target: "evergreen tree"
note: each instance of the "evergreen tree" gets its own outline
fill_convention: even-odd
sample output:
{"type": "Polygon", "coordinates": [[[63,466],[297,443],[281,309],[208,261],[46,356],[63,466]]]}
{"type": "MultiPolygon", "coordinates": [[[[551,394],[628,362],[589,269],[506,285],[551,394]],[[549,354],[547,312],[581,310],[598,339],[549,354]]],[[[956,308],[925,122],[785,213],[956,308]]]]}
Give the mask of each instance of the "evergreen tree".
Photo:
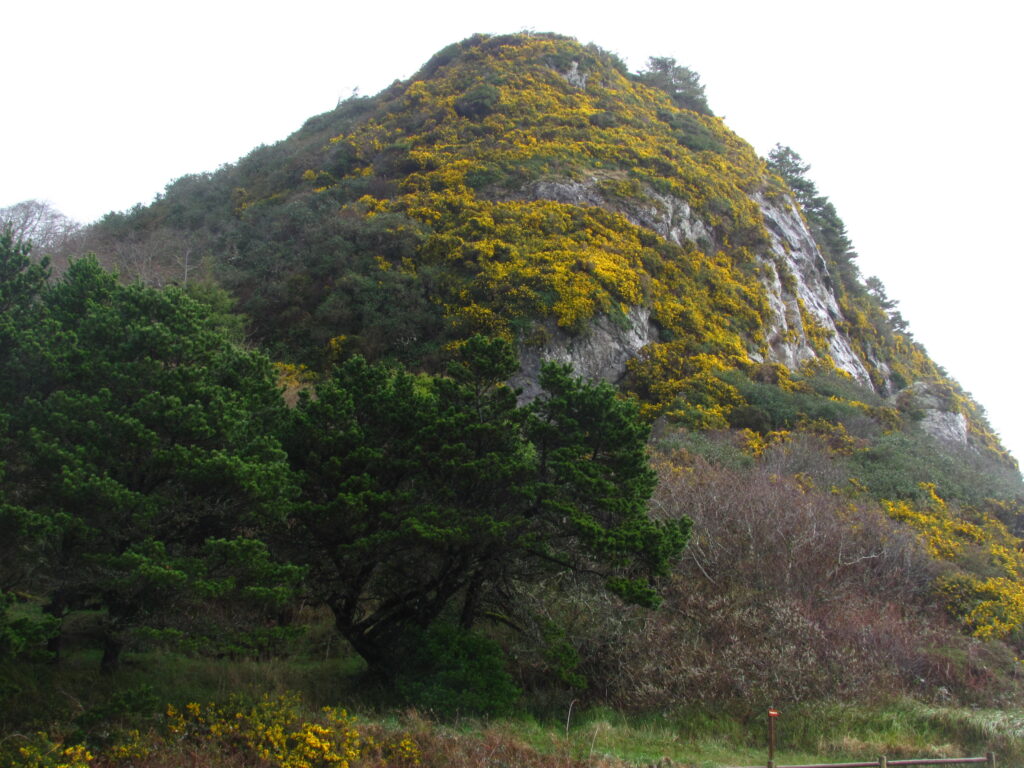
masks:
{"type": "MultiPolygon", "coordinates": [[[[274,434],[283,409],[267,359],[237,346],[209,324],[205,309],[179,291],[120,285],[90,258],[74,262],[59,283],[41,288],[28,265],[16,277],[35,292],[36,301],[19,300],[17,313],[4,315],[7,340],[0,379],[0,407],[4,414],[4,527],[20,531],[16,551],[10,551],[6,578],[45,600],[45,610],[58,619],[74,609],[99,608],[104,618],[105,668],[112,668],[131,629],[179,627],[188,606],[201,598],[210,606],[230,595],[245,595],[260,610],[278,602],[298,574],[295,568],[274,565],[258,533],[284,514],[289,485],[287,466],[274,434]]],[[[26,255],[4,241],[5,265],[26,255]]]]}
{"type": "Polygon", "coordinates": [[[769,154],[768,167],[786,182],[804,213],[814,236],[826,259],[840,280],[840,289],[856,294],[865,292],[860,280],[860,272],[855,262],[857,255],[847,234],[845,225],[830,200],[825,196],[819,194],[816,185],[805,175],[810,168],[796,152],[789,147],[777,144],[769,154]]]}
{"type": "Polygon", "coordinates": [[[313,586],[333,611],[338,628],[372,667],[387,673],[395,667],[407,634],[425,631],[442,619],[470,630],[483,616],[510,616],[516,609],[516,596],[521,586],[553,572],[570,571],[601,578],[607,587],[627,600],[652,606],[659,600],[649,580],[664,573],[687,539],[688,521],[659,525],[646,516],[646,504],[655,483],[645,458],[646,429],[638,423],[634,406],[617,398],[611,386],[588,384],[572,377],[566,367],[546,366],[541,379],[546,394],[531,406],[517,406],[516,393],[503,382],[518,365],[509,344],[474,336],[444,378],[417,376],[354,358],[346,363],[299,404],[287,447],[303,480],[303,498],[297,517],[297,550],[305,553],[313,586]]]}
{"type": "MultiPolygon", "coordinates": [[[[15,591],[25,590],[42,565],[43,557],[42,545],[50,528],[49,519],[18,503],[20,494],[14,491],[8,479],[11,463],[21,461],[19,446],[11,434],[12,417],[16,414],[15,404],[5,397],[0,403],[0,659],[36,650],[55,631],[52,622],[10,618],[8,611],[15,603],[15,591]]],[[[0,233],[0,372],[8,373],[20,332],[34,321],[33,310],[48,276],[48,264],[45,258],[38,264],[31,261],[29,244],[15,237],[9,224],[0,233]]],[[[0,388],[7,383],[7,375],[0,377],[0,388]]]]}
{"type": "Polygon", "coordinates": [[[705,96],[704,87],[701,83],[699,74],[684,66],[677,65],[676,59],[667,57],[649,57],[646,69],[638,73],[637,77],[642,82],[650,86],[661,90],[668,94],[677,107],[708,115],[713,115],[705,96]]]}

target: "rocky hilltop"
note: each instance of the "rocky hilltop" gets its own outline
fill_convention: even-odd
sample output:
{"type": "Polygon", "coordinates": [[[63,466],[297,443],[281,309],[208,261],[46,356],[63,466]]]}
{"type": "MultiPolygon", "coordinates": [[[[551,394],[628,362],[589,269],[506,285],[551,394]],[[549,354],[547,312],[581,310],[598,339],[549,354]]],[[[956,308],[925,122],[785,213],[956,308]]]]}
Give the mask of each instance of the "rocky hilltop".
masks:
{"type": "Polygon", "coordinates": [[[213,174],[181,178],[154,205],[107,217],[90,230],[89,245],[124,274],[159,283],[212,279],[228,288],[250,319],[250,335],[283,360],[318,365],[331,357],[356,352],[430,368],[446,346],[479,332],[515,339],[524,365],[516,381],[528,399],[535,391],[540,360],[563,360],[588,377],[606,379],[639,396],[649,412],[698,429],[763,426],[735,377],[780,381],[831,372],[863,385],[870,407],[932,412],[921,424],[938,435],[998,456],[1003,452],[976,406],[942,373],[893,317],[884,295],[864,287],[848,240],[823,237],[783,177],[710,112],[697,77],[671,60],[655,59],[647,71],[632,75],[614,55],[560,36],[526,34],[473,37],[439,51],[418,73],[373,97],[348,99],[275,146],[264,147],[213,174]]]}

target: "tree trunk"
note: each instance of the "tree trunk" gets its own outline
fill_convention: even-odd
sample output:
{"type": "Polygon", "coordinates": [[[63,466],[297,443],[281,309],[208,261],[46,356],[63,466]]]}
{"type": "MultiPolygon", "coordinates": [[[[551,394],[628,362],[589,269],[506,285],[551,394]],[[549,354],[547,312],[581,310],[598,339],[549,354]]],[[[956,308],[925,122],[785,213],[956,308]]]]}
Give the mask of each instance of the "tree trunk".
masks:
{"type": "Polygon", "coordinates": [[[46,645],[46,650],[50,655],[49,662],[56,665],[60,663],[61,657],[62,635],[59,629],[58,632],[48,639],[46,645]]]}
{"type": "Polygon", "coordinates": [[[104,638],[103,651],[100,667],[101,674],[106,675],[112,674],[119,668],[120,662],[120,655],[123,648],[123,642],[111,633],[107,633],[104,638]]]}
{"type": "Polygon", "coordinates": [[[51,599],[44,609],[45,612],[60,622],[57,632],[47,640],[46,647],[47,651],[50,655],[50,661],[54,664],[59,664],[61,659],[62,635],[62,621],[67,609],[67,605],[63,595],[58,591],[51,599]]]}

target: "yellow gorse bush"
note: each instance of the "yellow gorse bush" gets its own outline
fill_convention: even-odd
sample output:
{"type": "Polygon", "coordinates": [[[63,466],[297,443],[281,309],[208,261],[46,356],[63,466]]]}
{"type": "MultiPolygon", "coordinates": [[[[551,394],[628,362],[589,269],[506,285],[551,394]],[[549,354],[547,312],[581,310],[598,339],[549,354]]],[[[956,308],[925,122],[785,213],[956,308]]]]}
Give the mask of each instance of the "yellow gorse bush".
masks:
{"type": "Polygon", "coordinates": [[[11,764],[12,768],[88,768],[93,764],[94,756],[85,746],[80,744],[67,746],[59,740],[54,740],[45,732],[37,732],[28,739],[26,744],[18,747],[11,764]]]}
{"type": "Polygon", "coordinates": [[[278,697],[264,696],[260,701],[246,708],[236,706],[188,704],[182,711],[170,706],[166,711],[168,732],[173,736],[203,743],[222,745],[225,749],[245,752],[276,768],[348,768],[366,757],[384,754],[394,764],[413,766],[419,762],[419,750],[407,736],[398,741],[379,743],[357,727],[355,718],[342,709],[324,707],[319,722],[307,721],[300,713],[300,700],[295,694],[278,697]]]}
{"type": "Polygon", "coordinates": [[[937,495],[934,484],[922,482],[921,487],[928,495],[924,503],[905,500],[882,502],[884,509],[891,518],[907,523],[921,535],[930,554],[937,559],[951,560],[961,553],[967,544],[984,544],[991,539],[989,532],[984,528],[952,513],[944,500],[937,495]]]}
{"type": "Polygon", "coordinates": [[[936,492],[934,484],[922,482],[921,487],[926,495],[923,501],[882,501],[883,507],[890,517],[908,524],[920,535],[930,555],[936,559],[956,564],[968,557],[980,558],[990,575],[978,575],[974,570],[956,569],[940,577],[938,589],[950,612],[975,636],[981,638],[1003,638],[1024,630],[1024,541],[1011,533],[1003,522],[991,515],[971,510],[953,510],[936,492]]]}
{"type": "Polygon", "coordinates": [[[408,735],[400,735],[394,739],[377,736],[357,725],[356,719],[343,709],[324,707],[315,719],[304,715],[297,694],[274,697],[265,696],[253,705],[243,705],[238,701],[225,704],[188,703],[184,708],[166,707],[163,732],[130,730],[118,735],[107,748],[92,751],[82,744],[68,745],[43,733],[35,734],[18,747],[8,764],[13,768],[82,768],[130,766],[154,756],[162,761],[183,748],[194,754],[241,755],[245,765],[257,765],[263,768],[354,768],[362,763],[410,768],[420,763],[420,749],[408,735]]]}

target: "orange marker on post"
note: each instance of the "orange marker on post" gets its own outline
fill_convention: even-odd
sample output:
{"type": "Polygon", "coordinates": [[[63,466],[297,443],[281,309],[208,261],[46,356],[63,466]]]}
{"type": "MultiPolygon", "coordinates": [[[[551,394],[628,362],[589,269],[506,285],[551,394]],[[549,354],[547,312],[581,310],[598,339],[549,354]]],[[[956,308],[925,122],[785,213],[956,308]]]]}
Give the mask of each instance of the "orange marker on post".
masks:
{"type": "Polygon", "coordinates": [[[775,724],[780,712],[771,706],[768,710],[769,726],[769,751],[767,768],[774,768],[774,757],[776,742],[776,733],[775,724]]]}

